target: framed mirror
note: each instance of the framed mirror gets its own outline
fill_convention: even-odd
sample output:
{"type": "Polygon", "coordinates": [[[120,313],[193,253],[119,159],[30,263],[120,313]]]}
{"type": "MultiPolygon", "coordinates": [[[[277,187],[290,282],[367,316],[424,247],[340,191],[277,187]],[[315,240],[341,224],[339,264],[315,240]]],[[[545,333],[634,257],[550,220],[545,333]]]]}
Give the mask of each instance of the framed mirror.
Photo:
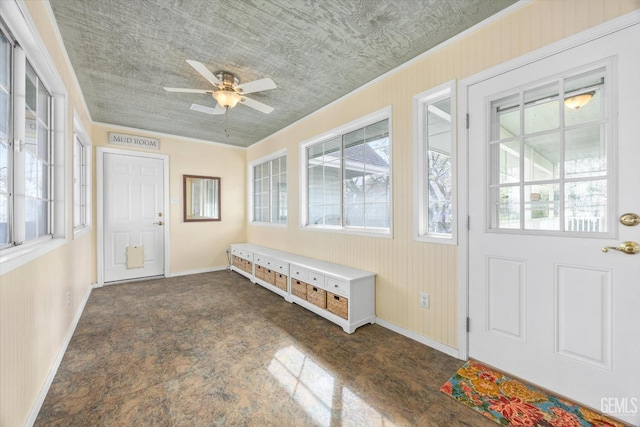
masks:
{"type": "Polygon", "coordinates": [[[183,182],[184,218],[184,222],[208,221],[221,221],[220,195],[220,177],[214,177],[191,175],[183,175],[183,182]]]}

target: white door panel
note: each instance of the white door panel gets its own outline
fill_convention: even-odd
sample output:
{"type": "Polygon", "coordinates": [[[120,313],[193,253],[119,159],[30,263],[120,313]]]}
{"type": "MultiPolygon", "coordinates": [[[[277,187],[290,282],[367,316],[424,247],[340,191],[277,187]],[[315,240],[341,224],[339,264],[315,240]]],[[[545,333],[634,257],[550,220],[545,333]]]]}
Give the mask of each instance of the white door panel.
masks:
{"type": "MultiPolygon", "coordinates": [[[[640,323],[640,254],[630,255],[613,250],[602,252],[603,246],[617,246],[623,241],[640,242],[640,226],[623,226],[616,219],[626,212],[640,213],[640,139],[640,86],[639,82],[640,48],[630,40],[640,40],[640,24],[625,29],[517,69],[469,86],[469,209],[472,227],[469,231],[469,353],[471,357],[598,410],[603,409],[603,398],[626,402],[629,410],[611,415],[636,425],[640,422],[640,388],[640,377],[637,366],[640,355],[639,327],[640,323]],[[548,129],[520,141],[493,145],[494,158],[488,148],[497,128],[491,126],[496,102],[525,88],[520,103],[526,105],[526,88],[533,88],[598,67],[607,69],[602,97],[610,115],[586,129],[568,124],[559,134],[560,150],[550,149],[548,129]],[[570,156],[583,150],[602,150],[595,158],[605,166],[588,165],[594,170],[558,183],[555,176],[567,176],[573,166],[570,156]],[[520,186],[508,182],[494,185],[497,173],[502,173],[502,151],[495,155],[498,145],[500,150],[512,150],[520,163],[512,168],[519,174],[520,186]],[[589,192],[572,193],[570,187],[595,188],[600,177],[609,208],[603,208],[595,219],[589,192]],[[516,212],[513,224],[503,219],[505,206],[516,212]],[[543,170],[552,178],[534,178],[533,167],[543,170]],[[545,200],[535,188],[546,186],[552,189],[545,200]],[[595,133],[601,142],[594,145],[588,136],[595,133]],[[575,207],[591,206],[591,215],[575,207]],[[538,179],[535,186],[527,185],[527,179],[538,179]],[[585,233],[590,228],[606,232],[585,233]],[[553,168],[560,163],[559,172],[553,168]]],[[[514,121],[525,120],[527,106],[514,121]]],[[[566,125],[572,111],[561,114],[566,125]]],[[[540,97],[537,103],[548,102],[540,97]]],[[[558,126],[548,121],[549,127],[558,126]]]]}
{"type": "Polygon", "coordinates": [[[104,169],[103,191],[104,197],[104,281],[107,282],[162,275],[164,274],[164,231],[162,226],[164,203],[164,163],[162,159],[111,153],[104,153],[104,169]],[[143,247],[144,262],[142,268],[130,268],[127,262],[127,247],[143,247]]]}

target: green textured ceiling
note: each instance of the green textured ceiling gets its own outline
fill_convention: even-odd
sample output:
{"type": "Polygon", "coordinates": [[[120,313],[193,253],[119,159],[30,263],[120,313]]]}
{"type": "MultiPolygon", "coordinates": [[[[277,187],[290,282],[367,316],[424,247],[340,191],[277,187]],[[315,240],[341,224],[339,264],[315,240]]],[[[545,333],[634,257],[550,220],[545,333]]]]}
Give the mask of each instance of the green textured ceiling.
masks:
{"type": "Polygon", "coordinates": [[[93,120],[99,122],[242,146],[248,146],[272,134],[513,4],[516,0],[275,0],[263,1],[253,0],[49,0],[93,120]],[[162,86],[208,89],[212,86],[187,63],[187,59],[203,62],[211,71],[226,70],[238,75],[242,83],[266,77],[275,81],[278,88],[249,96],[276,109],[268,116],[243,105],[230,110],[228,116],[214,116],[190,110],[192,102],[214,108],[216,103],[209,94],[169,93],[162,86]],[[225,135],[225,123],[228,118],[229,137],[225,135]]]}

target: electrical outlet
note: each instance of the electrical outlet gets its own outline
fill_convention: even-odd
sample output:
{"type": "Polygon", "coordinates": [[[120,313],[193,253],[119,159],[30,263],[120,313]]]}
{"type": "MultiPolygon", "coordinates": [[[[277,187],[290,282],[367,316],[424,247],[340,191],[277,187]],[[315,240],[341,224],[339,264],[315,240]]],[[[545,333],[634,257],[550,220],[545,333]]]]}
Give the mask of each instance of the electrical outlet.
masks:
{"type": "Polygon", "coordinates": [[[429,308],[430,306],[430,299],[429,294],[425,293],[421,293],[419,294],[420,298],[419,302],[421,307],[425,308],[429,308]]]}
{"type": "Polygon", "coordinates": [[[67,291],[66,296],[66,305],[68,308],[71,304],[71,295],[70,291],[67,291]]]}
{"type": "Polygon", "coordinates": [[[225,252],[227,255],[230,251],[229,248],[225,248],[225,252]]]}

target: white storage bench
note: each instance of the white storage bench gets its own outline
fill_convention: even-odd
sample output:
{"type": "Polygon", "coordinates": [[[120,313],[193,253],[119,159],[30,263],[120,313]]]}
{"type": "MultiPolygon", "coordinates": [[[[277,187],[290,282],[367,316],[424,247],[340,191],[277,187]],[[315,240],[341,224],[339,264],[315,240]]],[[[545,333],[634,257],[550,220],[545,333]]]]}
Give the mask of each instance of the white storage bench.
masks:
{"type": "Polygon", "coordinates": [[[375,273],[323,261],[248,243],[231,244],[232,261],[230,269],[248,278],[252,281],[282,296],[288,301],[298,304],[342,327],[345,332],[352,333],[358,327],[368,323],[375,323],[375,273]]]}

